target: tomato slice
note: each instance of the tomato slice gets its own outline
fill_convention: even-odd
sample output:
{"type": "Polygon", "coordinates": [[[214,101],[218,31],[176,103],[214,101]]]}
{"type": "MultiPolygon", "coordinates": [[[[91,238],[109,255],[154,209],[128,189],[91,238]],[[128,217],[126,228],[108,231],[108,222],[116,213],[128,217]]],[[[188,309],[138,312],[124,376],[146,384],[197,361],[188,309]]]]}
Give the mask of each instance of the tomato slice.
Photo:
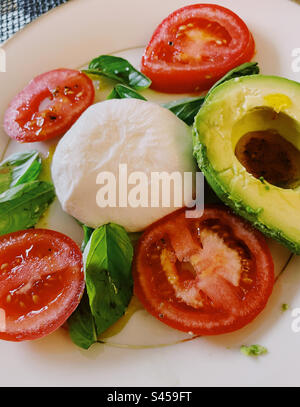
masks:
{"type": "Polygon", "coordinates": [[[39,338],[52,332],[62,325],[75,309],[79,303],[85,286],[81,251],[74,241],[62,234],[54,231],[43,229],[31,229],[24,231],[19,231],[0,237],[0,339],[15,341],[29,340],[39,338]]]}
{"type": "Polygon", "coordinates": [[[230,70],[239,65],[252,59],[255,49],[255,44],[251,33],[244,22],[234,13],[228,9],[218,5],[202,4],[196,4],[179,9],[168,16],[156,29],[143,55],[141,71],[152,80],[152,88],[160,91],[172,93],[191,92],[206,90],[230,70]]]}
{"type": "Polygon", "coordinates": [[[40,75],[35,78],[13,99],[5,113],[4,122],[4,126],[5,130],[10,137],[21,142],[35,142],[50,139],[64,134],[78,118],[86,108],[93,103],[95,93],[93,83],[91,79],[83,73],[76,70],[66,69],[57,69],[40,75]]]}
{"type": "Polygon", "coordinates": [[[207,206],[201,218],[191,219],[185,218],[185,208],[179,210],[151,225],[143,234],[138,245],[134,261],[134,271],[135,293],[147,310],[162,322],[176,329],[198,335],[213,335],[227,333],[241,328],[250,322],[263,310],[272,291],[274,283],[274,267],[271,255],[263,236],[243,220],[222,207],[207,206]]]}

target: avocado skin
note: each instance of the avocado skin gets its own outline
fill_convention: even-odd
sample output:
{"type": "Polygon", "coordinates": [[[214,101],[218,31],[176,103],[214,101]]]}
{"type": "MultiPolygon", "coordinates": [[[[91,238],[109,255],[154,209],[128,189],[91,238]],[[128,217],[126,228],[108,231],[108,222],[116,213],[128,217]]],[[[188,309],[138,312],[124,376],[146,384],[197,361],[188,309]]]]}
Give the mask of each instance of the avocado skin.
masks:
{"type": "MultiPolygon", "coordinates": [[[[259,221],[258,215],[262,213],[263,209],[254,210],[246,204],[242,200],[238,200],[230,195],[219,180],[208,158],[206,146],[203,145],[200,141],[200,136],[197,127],[197,120],[199,113],[195,118],[193,128],[193,142],[194,148],[193,153],[200,169],[203,173],[208,183],[219,199],[233,210],[237,214],[249,221],[255,228],[259,230],[265,235],[277,241],[282,244],[292,252],[300,256],[300,244],[290,239],[282,230],[271,228],[259,221]]],[[[200,110],[208,103],[209,103],[216,91],[215,89],[209,96],[200,110]]],[[[230,82],[233,83],[234,79],[233,79],[218,87],[217,90],[222,87],[230,86],[230,82]]],[[[262,75],[252,75],[259,77],[262,75]]]]}

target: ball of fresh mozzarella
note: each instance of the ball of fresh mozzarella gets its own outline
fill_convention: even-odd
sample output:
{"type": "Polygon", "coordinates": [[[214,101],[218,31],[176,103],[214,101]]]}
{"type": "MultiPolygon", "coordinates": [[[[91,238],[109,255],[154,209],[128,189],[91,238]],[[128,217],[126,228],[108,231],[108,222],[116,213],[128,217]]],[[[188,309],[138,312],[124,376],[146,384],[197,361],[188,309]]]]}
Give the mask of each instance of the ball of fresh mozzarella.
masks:
{"type": "MultiPolygon", "coordinates": [[[[123,226],[128,232],[135,232],[143,230],[150,224],[174,210],[174,202],[168,207],[163,207],[161,199],[159,207],[151,207],[151,172],[165,172],[169,174],[179,172],[183,176],[183,172],[195,172],[196,168],[192,153],[192,138],[191,129],[171,112],[165,108],[153,103],[135,99],[123,99],[121,100],[109,100],[95,104],[87,109],[59,142],[53,157],[52,168],[52,176],[58,198],[64,210],[81,222],[91,227],[95,228],[112,221],[123,226]],[[135,207],[128,205],[119,206],[120,194],[124,197],[126,187],[128,195],[133,186],[124,181],[124,172],[120,180],[120,165],[127,164],[127,176],[130,181],[130,175],[136,171],[145,173],[143,180],[147,178],[148,198],[148,207],[135,207]],[[99,190],[109,183],[109,178],[104,182],[105,176],[109,173],[116,177],[116,207],[113,202],[106,207],[99,207],[99,190]],[[120,185],[123,192],[118,193],[120,185]]],[[[113,182],[109,186],[113,188],[113,182]]]]}

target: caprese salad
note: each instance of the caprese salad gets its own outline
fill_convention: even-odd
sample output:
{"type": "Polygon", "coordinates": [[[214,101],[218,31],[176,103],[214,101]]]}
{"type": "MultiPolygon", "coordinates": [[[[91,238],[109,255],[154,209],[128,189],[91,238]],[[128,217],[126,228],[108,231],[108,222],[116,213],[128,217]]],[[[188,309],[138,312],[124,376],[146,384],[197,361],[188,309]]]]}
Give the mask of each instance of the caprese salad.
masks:
{"type": "Polygon", "coordinates": [[[65,324],[74,343],[86,350],[126,312],[134,294],[149,313],[172,328],[197,335],[215,335],[236,331],[251,322],[266,306],[274,284],[274,265],[270,251],[263,235],[276,239],[296,254],[300,254],[300,170],[299,163],[300,129],[299,122],[300,84],[283,78],[260,75],[257,63],[251,61],[255,53],[254,38],[244,21],[232,11],[218,5],[196,4],[174,11],[158,26],[144,51],[139,70],[123,58],[110,55],[101,55],[93,59],[85,70],[60,68],[37,76],[12,100],[5,113],[4,128],[9,137],[21,143],[43,142],[50,139],[57,140],[51,166],[51,182],[40,178],[44,158],[36,151],[17,153],[4,159],[0,166],[0,338],[13,341],[36,339],[48,334],[65,324]],[[129,173],[143,171],[145,177],[160,171],[184,173],[202,171],[206,180],[205,208],[201,216],[190,218],[185,217],[185,208],[154,206],[146,207],[140,199],[134,207],[104,205],[99,208],[99,184],[103,183],[98,174],[116,174],[123,163],[129,173]],[[81,248],[68,236],[53,230],[34,227],[56,197],[65,212],[81,224],[84,236],[81,248]],[[186,93],[190,95],[162,105],[146,100],[146,88],[165,93],[186,93]],[[94,102],[96,89],[103,77],[110,80],[111,90],[106,100],[94,102]]]}

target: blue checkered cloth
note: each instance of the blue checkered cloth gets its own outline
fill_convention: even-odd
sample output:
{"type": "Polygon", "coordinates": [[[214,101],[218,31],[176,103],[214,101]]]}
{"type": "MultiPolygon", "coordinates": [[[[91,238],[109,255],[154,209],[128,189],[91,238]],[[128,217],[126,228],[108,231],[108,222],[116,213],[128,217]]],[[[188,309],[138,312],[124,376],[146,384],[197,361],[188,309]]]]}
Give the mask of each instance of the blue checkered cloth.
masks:
{"type": "Polygon", "coordinates": [[[68,1],[69,0],[0,0],[0,43],[6,40],[16,32],[22,28],[36,18],[42,14],[59,5],[68,1]]]}

